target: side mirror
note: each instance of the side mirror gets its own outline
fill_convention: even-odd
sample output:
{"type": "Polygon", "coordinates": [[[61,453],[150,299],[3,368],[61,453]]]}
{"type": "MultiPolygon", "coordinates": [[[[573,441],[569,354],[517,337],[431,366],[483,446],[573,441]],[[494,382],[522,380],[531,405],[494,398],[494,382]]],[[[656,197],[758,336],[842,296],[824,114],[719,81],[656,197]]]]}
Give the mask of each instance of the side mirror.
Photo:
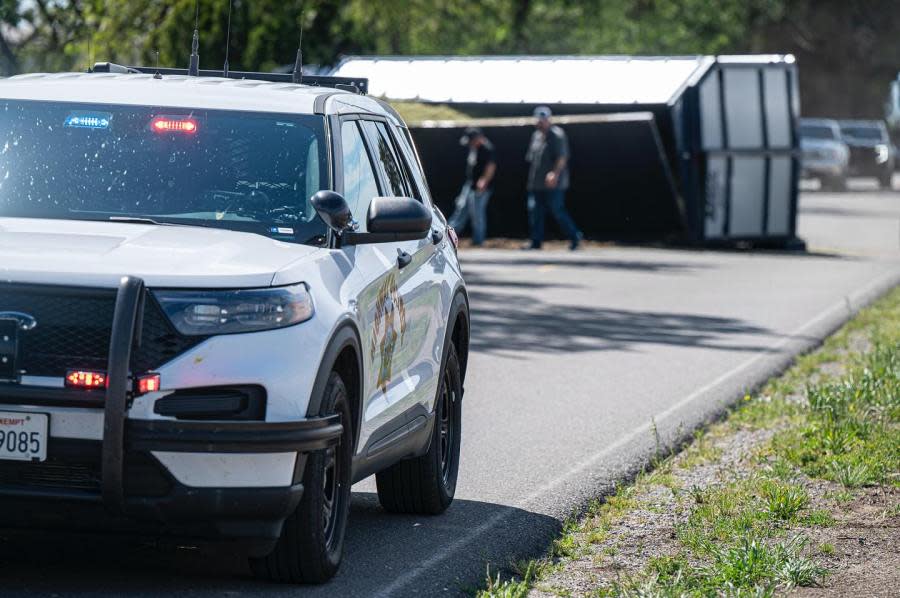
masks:
{"type": "Polygon", "coordinates": [[[346,201],[341,194],[327,190],[320,190],[311,197],[310,202],[313,207],[319,216],[331,230],[339,234],[353,229],[354,225],[351,211],[346,201]]]}
{"type": "Polygon", "coordinates": [[[366,243],[373,243],[394,242],[424,239],[431,230],[432,222],[432,213],[423,203],[413,198],[395,197],[375,197],[369,205],[367,216],[367,233],[346,232],[343,236],[343,245],[356,245],[366,243]]]}
{"type": "Polygon", "coordinates": [[[367,228],[369,232],[376,233],[411,234],[416,236],[411,238],[422,238],[430,230],[432,223],[432,214],[422,202],[411,198],[379,197],[371,201],[367,215],[367,228]]]}

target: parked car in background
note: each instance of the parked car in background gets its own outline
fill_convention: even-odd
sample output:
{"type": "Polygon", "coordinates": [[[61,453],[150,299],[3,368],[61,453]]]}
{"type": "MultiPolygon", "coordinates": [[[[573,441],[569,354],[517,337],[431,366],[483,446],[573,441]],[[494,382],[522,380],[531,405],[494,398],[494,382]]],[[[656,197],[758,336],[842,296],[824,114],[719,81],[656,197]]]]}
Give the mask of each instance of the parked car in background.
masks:
{"type": "Polygon", "coordinates": [[[897,77],[890,85],[888,97],[885,108],[885,118],[887,125],[893,144],[895,155],[895,170],[900,170],[900,151],[900,72],[897,77]]]}
{"type": "Polygon", "coordinates": [[[818,178],[824,188],[841,190],[845,189],[850,157],[850,151],[846,143],[841,140],[841,132],[837,121],[829,119],[801,119],[799,126],[799,133],[802,156],[802,174],[804,178],[818,178]]]}
{"type": "Polygon", "coordinates": [[[844,120],[839,122],[842,139],[850,147],[850,161],[849,172],[851,176],[867,176],[876,177],[883,188],[890,188],[896,160],[895,151],[891,143],[887,128],[883,121],[873,120],[844,120]]]}

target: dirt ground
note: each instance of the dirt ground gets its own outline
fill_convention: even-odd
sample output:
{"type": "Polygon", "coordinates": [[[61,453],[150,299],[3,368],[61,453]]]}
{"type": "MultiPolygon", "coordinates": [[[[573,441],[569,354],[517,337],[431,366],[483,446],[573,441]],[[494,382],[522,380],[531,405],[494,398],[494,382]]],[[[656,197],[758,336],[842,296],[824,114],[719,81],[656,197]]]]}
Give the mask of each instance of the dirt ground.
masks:
{"type": "MultiPolygon", "coordinates": [[[[755,455],[774,435],[774,430],[750,430],[711,439],[704,453],[718,455],[715,459],[697,463],[696,454],[688,450],[675,457],[670,467],[661,475],[651,476],[646,484],[639,484],[634,499],[636,505],[610,528],[599,542],[582,538],[579,544],[587,550],[573,560],[566,560],[561,568],[536,584],[528,596],[532,598],[555,596],[585,596],[642,571],[653,557],[672,556],[677,553],[676,524],[686,511],[684,505],[692,488],[706,488],[752,475],[760,470],[755,455]]],[[[810,497],[809,509],[824,509],[834,517],[834,524],[786,530],[786,534],[799,533],[810,539],[804,553],[829,571],[818,587],[795,588],[788,594],[801,597],[838,596],[900,596],[900,490],[887,487],[856,489],[851,500],[839,484],[806,478],[801,480],[810,497]]]]}
{"type": "MultiPolygon", "coordinates": [[[[795,589],[791,595],[806,598],[833,596],[853,596],[857,597],[874,596],[900,596],[900,517],[897,513],[897,506],[900,502],[900,490],[889,488],[867,489],[863,494],[833,512],[837,523],[830,527],[808,530],[812,545],[832,544],[836,552],[830,556],[820,555],[820,561],[830,572],[821,587],[795,589]],[[884,515],[893,508],[895,513],[892,517],[884,515]]],[[[834,486],[825,482],[826,489],[834,486]]],[[[829,490],[819,491],[820,496],[829,490]]]]}

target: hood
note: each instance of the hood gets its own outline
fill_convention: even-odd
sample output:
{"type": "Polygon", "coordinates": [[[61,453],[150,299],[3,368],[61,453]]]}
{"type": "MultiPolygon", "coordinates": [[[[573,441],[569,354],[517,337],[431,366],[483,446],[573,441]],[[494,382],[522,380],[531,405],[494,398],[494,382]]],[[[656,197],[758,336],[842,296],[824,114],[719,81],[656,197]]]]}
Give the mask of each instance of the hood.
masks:
{"type": "Polygon", "coordinates": [[[200,227],[41,219],[0,218],[0,281],[115,287],[123,275],[139,276],[150,287],[217,288],[244,288],[269,286],[279,270],[320,250],[315,247],[281,242],[256,234],[200,227]]]}
{"type": "Polygon", "coordinates": [[[880,146],[887,145],[887,141],[880,139],[861,138],[848,136],[844,136],[844,142],[851,147],[858,147],[873,148],[880,146]]]}
{"type": "Polygon", "coordinates": [[[832,149],[840,151],[846,148],[846,145],[840,141],[828,139],[806,138],[801,138],[800,141],[801,148],[805,150],[832,149]]]}

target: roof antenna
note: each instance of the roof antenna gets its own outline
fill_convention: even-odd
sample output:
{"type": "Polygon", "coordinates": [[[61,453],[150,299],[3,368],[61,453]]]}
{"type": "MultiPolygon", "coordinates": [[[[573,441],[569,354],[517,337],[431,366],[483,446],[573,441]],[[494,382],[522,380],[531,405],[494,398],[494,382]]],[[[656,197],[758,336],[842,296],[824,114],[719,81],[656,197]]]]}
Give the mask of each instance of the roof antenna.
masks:
{"type": "Polygon", "coordinates": [[[192,45],[192,49],[190,57],[189,70],[188,75],[197,77],[199,74],[199,11],[199,0],[195,0],[195,28],[193,34],[192,45]]]}
{"type": "Polygon", "coordinates": [[[154,74],[153,78],[156,79],[162,79],[162,76],[159,71],[159,59],[160,53],[158,49],[157,49],[153,52],[155,52],[155,57],[156,65],[155,67],[156,71],[154,74]]]}
{"type": "Polygon", "coordinates": [[[300,35],[300,40],[295,60],[295,64],[292,73],[292,82],[296,84],[302,84],[303,75],[302,77],[302,46],[303,24],[303,16],[301,12],[300,35]]]}
{"type": "Polygon", "coordinates": [[[223,72],[224,77],[227,78],[229,77],[229,56],[230,44],[231,22],[231,16],[232,12],[233,0],[229,0],[228,16],[228,20],[226,37],[225,54],[225,58],[223,72]]]}

